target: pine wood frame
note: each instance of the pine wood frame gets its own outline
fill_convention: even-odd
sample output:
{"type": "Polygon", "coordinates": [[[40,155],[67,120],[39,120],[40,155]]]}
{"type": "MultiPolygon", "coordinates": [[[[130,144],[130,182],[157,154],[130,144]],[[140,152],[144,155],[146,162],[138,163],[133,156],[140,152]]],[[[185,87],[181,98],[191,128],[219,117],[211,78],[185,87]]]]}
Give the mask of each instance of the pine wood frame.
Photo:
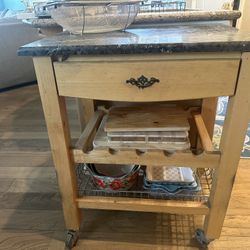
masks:
{"type": "MultiPolygon", "coordinates": [[[[59,95],[53,63],[51,57],[37,57],[33,58],[39,86],[40,93],[47,125],[51,147],[55,165],[57,172],[60,191],[61,191],[65,222],[67,229],[71,229],[78,230],[80,226],[80,208],[94,208],[147,211],[160,212],[202,214],[206,214],[204,228],[206,236],[211,239],[219,238],[230,197],[244,139],[250,116],[250,93],[249,89],[250,73],[249,69],[250,65],[250,53],[237,54],[233,53],[235,59],[236,56],[240,61],[240,64],[237,70],[238,72],[237,82],[235,82],[235,93],[230,97],[220,147],[221,155],[216,155],[216,168],[215,177],[212,188],[209,204],[201,204],[177,202],[160,202],[119,198],[97,199],[91,197],[77,198],[76,181],[74,173],[74,165],[75,161],[86,160],[88,156],[93,161],[97,156],[91,154],[81,149],[72,149],[70,143],[70,135],[64,97],[59,95]]],[[[203,135],[202,144],[204,149],[211,150],[211,142],[208,140],[212,130],[214,118],[214,109],[209,110],[209,103],[214,106],[217,99],[211,98],[204,100],[201,116],[196,117],[199,133],[203,135]],[[205,125],[209,126],[206,131],[205,125]]],[[[184,55],[172,55],[172,59],[184,60],[186,55],[190,61],[203,58],[208,56],[212,56],[213,60],[220,60],[223,53],[214,53],[200,54],[199,53],[184,55]]],[[[208,154],[204,155],[200,158],[200,162],[203,162],[203,167],[208,167],[215,159],[208,159],[208,154]]],[[[91,132],[93,128],[93,124],[99,119],[97,115],[91,119],[89,124],[86,129],[91,132]]],[[[181,153],[169,158],[173,162],[183,159],[185,153],[181,153]]],[[[122,157],[112,152],[108,152],[113,158],[112,162],[119,162],[122,157]]],[[[84,132],[82,136],[83,141],[90,140],[89,133],[84,132]]],[[[199,158],[189,159],[198,167],[199,158]]],[[[133,60],[134,56],[130,56],[127,60],[133,60]]],[[[196,96],[194,92],[192,97],[199,98],[201,96],[196,96]]],[[[155,155],[156,159],[160,159],[160,155],[155,155]]],[[[88,105],[92,106],[91,101],[87,101],[88,105]]],[[[87,114],[88,120],[91,115],[87,114]]],[[[146,157],[145,162],[150,159],[146,157]]],[[[200,74],[205,73],[200,70],[200,74]]],[[[166,158],[169,156],[162,154],[166,158]]],[[[103,57],[109,60],[108,55],[107,57],[103,57]]],[[[188,157],[192,156],[189,152],[188,157]]],[[[85,60],[85,57],[79,57],[85,60]]],[[[139,154],[135,154],[137,158],[139,154]]]]}

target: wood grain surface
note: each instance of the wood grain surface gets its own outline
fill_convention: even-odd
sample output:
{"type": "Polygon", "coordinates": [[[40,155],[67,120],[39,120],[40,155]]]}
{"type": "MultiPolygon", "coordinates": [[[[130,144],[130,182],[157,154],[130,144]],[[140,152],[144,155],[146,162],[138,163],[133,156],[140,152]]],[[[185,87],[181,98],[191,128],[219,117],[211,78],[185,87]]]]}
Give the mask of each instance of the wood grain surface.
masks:
{"type": "Polygon", "coordinates": [[[152,101],[164,101],[193,99],[209,97],[214,97],[220,95],[231,95],[234,93],[238,69],[240,61],[239,59],[200,59],[201,54],[195,53],[192,59],[187,62],[191,55],[182,55],[182,59],[174,58],[177,60],[169,60],[161,55],[163,60],[154,60],[151,55],[138,57],[133,55],[122,58],[122,56],[118,57],[117,61],[112,61],[112,57],[105,57],[107,61],[101,61],[104,57],[100,56],[99,61],[79,62],[75,61],[55,62],[54,66],[57,77],[58,91],[60,95],[76,97],[102,100],[143,102],[152,101]],[[132,78],[136,80],[143,76],[149,79],[153,77],[160,81],[147,88],[141,89],[126,82],[132,78]],[[95,76],[102,76],[100,78],[95,76]]]}
{"type": "Polygon", "coordinates": [[[147,107],[139,106],[141,107],[115,107],[110,109],[108,116],[107,121],[104,128],[105,132],[118,132],[125,131],[123,132],[134,131],[187,131],[190,129],[189,124],[187,118],[187,112],[180,108],[173,108],[157,106],[147,107]]]}

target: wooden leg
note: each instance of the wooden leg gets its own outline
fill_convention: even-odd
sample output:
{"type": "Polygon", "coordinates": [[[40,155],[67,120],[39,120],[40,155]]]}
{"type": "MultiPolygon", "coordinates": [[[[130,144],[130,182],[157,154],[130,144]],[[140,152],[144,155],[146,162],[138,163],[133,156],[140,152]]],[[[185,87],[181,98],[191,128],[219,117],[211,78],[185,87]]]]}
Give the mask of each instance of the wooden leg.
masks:
{"type": "Polygon", "coordinates": [[[64,97],[58,96],[57,88],[53,69],[53,65],[50,57],[34,57],[34,62],[38,83],[40,93],[44,112],[47,126],[53,158],[57,173],[59,187],[62,197],[62,202],[66,228],[77,231],[80,227],[80,211],[77,206],[76,201],[77,196],[76,179],[74,171],[74,164],[70,154],[70,134],[66,109],[65,101],[64,97]]]}
{"type": "Polygon", "coordinates": [[[249,89],[250,69],[250,53],[244,53],[242,57],[242,62],[235,96],[229,98],[228,108],[223,130],[220,146],[221,153],[221,160],[219,168],[216,170],[210,197],[210,203],[211,209],[209,214],[205,219],[204,230],[207,238],[214,239],[219,238],[222,228],[233,186],[242,148],[248,125],[250,112],[250,94],[249,89]]]}
{"type": "Polygon", "coordinates": [[[94,112],[94,104],[93,100],[89,99],[76,98],[78,109],[78,114],[81,128],[81,132],[83,131],[86,125],[86,124],[90,119],[93,116],[94,112]]]}
{"type": "MultiPolygon", "coordinates": [[[[213,138],[214,128],[216,116],[217,107],[218,99],[217,97],[212,97],[214,98],[206,98],[202,100],[201,111],[201,115],[204,122],[210,138],[212,140],[213,138]]],[[[198,139],[197,146],[199,148],[201,148],[201,143],[200,139],[198,139]]],[[[200,169],[200,173],[205,172],[205,169],[200,169]]]]}

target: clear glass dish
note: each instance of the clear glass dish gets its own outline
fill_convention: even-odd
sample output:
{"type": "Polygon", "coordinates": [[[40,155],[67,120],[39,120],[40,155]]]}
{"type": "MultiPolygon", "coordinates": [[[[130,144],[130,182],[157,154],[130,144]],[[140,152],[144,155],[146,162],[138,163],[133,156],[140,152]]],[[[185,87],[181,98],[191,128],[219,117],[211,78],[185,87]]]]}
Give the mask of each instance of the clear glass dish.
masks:
{"type": "Polygon", "coordinates": [[[47,4],[47,8],[53,19],[60,25],[65,29],[69,31],[74,34],[93,33],[100,33],[113,31],[122,30],[126,29],[134,20],[139,10],[139,1],[132,0],[125,2],[111,0],[113,1],[62,1],[52,2],[47,4]]]}

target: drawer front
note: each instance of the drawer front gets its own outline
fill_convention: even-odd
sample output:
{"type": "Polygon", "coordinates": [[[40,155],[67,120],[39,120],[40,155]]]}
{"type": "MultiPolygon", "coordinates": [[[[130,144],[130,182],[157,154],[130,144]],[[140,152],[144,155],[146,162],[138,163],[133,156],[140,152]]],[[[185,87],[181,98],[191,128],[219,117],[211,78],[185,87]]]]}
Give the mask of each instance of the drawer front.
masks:
{"type": "Polygon", "coordinates": [[[130,61],[126,62],[122,61],[100,62],[78,62],[74,61],[58,62],[54,63],[55,72],[58,86],[59,95],[93,99],[121,101],[133,101],[137,102],[150,101],[161,101],[191,99],[229,95],[233,95],[235,91],[236,82],[239,64],[239,59],[227,59],[211,60],[185,60],[139,61],[130,61]]]}

